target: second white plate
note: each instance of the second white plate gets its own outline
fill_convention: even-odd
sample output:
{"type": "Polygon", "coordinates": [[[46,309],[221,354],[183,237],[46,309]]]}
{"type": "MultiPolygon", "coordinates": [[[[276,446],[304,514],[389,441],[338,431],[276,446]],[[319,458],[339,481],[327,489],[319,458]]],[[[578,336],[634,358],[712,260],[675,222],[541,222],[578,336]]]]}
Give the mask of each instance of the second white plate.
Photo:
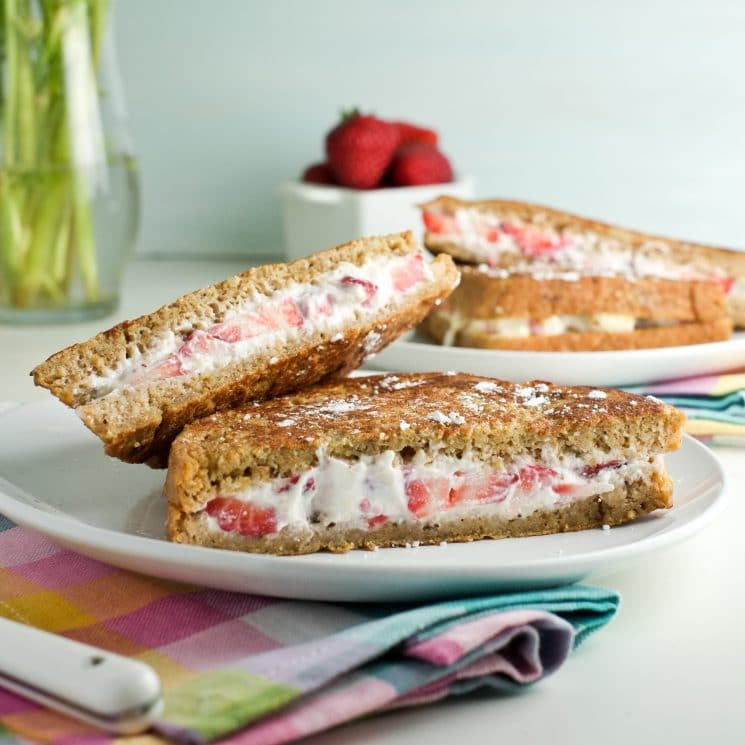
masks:
{"type": "Polygon", "coordinates": [[[608,531],[592,530],[556,535],[415,548],[285,557],[257,555],[169,543],[163,536],[165,506],[161,491],[165,472],[126,464],[104,456],[100,442],[82,426],[75,414],[54,400],[15,408],[0,418],[0,513],[76,551],[123,568],[170,579],[230,590],[303,599],[338,601],[412,601],[564,584],[617,569],[654,551],[691,535],[708,523],[723,504],[724,475],[713,453],[688,437],[680,451],[668,457],[668,466],[675,483],[675,507],[608,531]]]}
{"type": "Polygon", "coordinates": [[[379,353],[370,363],[377,369],[396,370],[407,372],[432,371],[458,371],[500,378],[516,382],[531,380],[547,380],[564,385],[625,386],[716,373],[745,366],[745,332],[736,332],[730,340],[705,344],[647,349],[600,352],[542,352],[481,349],[461,347],[446,347],[431,343],[421,332],[412,332],[379,353]]]}

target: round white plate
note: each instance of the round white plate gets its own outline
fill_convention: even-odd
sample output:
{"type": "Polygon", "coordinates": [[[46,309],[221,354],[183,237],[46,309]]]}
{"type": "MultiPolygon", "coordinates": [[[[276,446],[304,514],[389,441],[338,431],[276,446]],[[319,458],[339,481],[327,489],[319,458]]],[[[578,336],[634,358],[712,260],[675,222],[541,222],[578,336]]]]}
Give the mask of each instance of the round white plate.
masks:
{"type": "Polygon", "coordinates": [[[427,599],[565,584],[622,567],[626,563],[691,535],[708,523],[723,504],[724,475],[714,455],[698,442],[686,437],[682,449],[668,458],[668,467],[675,481],[675,507],[608,531],[592,530],[558,535],[413,548],[287,557],[256,555],[168,543],[163,536],[165,505],[161,493],[165,472],[125,464],[105,456],[98,440],[83,427],[74,413],[54,400],[19,407],[0,417],[0,513],[74,550],[117,566],[160,577],[231,590],[295,598],[336,601],[385,601],[427,599]]]}
{"type": "Polygon", "coordinates": [[[371,362],[374,368],[407,372],[436,371],[458,371],[500,378],[516,382],[531,380],[547,380],[564,385],[627,386],[726,371],[745,365],[745,332],[738,332],[728,341],[694,345],[648,349],[600,352],[546,352],[495,350],[460,347],[445,347],[432,343],[420,332],[412,332],[380,352],[371,362]]]}

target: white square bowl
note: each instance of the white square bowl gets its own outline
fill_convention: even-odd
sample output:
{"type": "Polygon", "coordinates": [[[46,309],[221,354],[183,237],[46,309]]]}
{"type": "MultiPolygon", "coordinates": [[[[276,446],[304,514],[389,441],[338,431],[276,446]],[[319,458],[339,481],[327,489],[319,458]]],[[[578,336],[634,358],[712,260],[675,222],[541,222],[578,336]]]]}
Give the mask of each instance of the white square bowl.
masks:
{"type": "Polygon", "coordinates": [[[418,237],[422,234],[421,213],[417,205],[445,194],[462,198],[473,197],[473,180],[464,177],[450,183],[412,187],[394,187],[369,190],[360,190],[298,182],[290,182],[283,185],[280,191],[282,206],[285,249],[288,259],[296,259],[325,248],[331,247],[362,236],[377,235],[410,230],[418,237]]]}

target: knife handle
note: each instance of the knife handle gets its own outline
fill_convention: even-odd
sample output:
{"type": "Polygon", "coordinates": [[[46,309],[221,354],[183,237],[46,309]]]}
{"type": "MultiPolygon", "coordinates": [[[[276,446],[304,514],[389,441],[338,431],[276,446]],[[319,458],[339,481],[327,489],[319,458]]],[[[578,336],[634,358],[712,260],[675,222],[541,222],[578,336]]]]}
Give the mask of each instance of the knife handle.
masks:
{"type": "Polygon", "coordinates": [[[144,731],[162,711],[162,698],[160,681],[155,671],[147,664],[0,617],[0,686],[79,720],[118,734],[133,734],[144,731]]]}

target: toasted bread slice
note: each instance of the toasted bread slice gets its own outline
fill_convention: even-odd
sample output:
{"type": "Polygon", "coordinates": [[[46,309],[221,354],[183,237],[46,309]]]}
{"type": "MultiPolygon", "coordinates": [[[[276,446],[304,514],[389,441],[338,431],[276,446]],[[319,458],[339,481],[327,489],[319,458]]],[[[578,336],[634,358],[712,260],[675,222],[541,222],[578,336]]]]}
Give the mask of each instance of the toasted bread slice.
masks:
{"type": "Polygon", "coordinates": [[[47,388],[64,403],[75,408],[84,423],[103,440],[107,453],[126,461],[164,465],[170,443],[186,423],[202,416],[248,401],[299,389],[328,377],[350,371],[423,318],[432,305],[444,300],[460,278],[449,256],[426,264],[423,251],[409,233],[381,237],[363,238],[291,263],[257,267],[213,286],[186,295],[148,315],[121,324],[54,355],[32,371],[36,384],[47,388]]]}
{"type": "Polygon", "coordinates": [[[623,277],[572,276],[566,279],[539,279],[532,275],[518,275],[487,267],[463,265],[461,269],[461,283],[446,302],[432,312],[422,325],[431,337],[441,344],[499,349],[546,351],[600,351],[682,345],[724,340],[732,334],[732,321],[726,314],[726,297],[720,284],[703,281],[680,281],[649,278],[630,279],[623,277]]]}
{"type": "Polygon", "coordinates": [[[459,319],[454,327],[453,318],[448,313],[434,311],[423,321],[423,328],[436,341],[441,344],[446,342],[455,346],[520,351],[606,351],[640,349],[690,345],[726,340],[732,335],[732,320],[727,317],[705,322],[689,322],[663,326],[640,328],[627,332],[587,331],[572,331],[550,335],[506,336],[492,334],[482,329],[475,328],[459,319]]]}
{"type": "Polygon", "coordinates": [[[216,414],[187,426],[172,445],[165,491],[169,503],[168,536],[172,541],[264,553],[294,554],[325,550],[331,551],[530,535],[619,524],[658,508],[671,507],[671,484],[660,455],[679,446],[684,415],[662,402],[614,390],[562,387],[539,382],[522,385],[464,374],[427,373],[368,376],[319,385],[305,391],[216,414]]]}
{"type": "Polygon", "coordinates": [[[567,272],[576,272],[588,276],[620,275],[633,278],[642,277],[682,280],[707,280],[719,283],[728,295],[728,311],[736,326],[745,326],[745,252],[677,240],[622,228],[539,205],[505,200],[464,201],[452,197],[441,197],[422,206],[426,229],[425,244],[433,253],[445,252],[462,261],[504,268],[514,273],[531,274],[545,278],[567,272]]]}

